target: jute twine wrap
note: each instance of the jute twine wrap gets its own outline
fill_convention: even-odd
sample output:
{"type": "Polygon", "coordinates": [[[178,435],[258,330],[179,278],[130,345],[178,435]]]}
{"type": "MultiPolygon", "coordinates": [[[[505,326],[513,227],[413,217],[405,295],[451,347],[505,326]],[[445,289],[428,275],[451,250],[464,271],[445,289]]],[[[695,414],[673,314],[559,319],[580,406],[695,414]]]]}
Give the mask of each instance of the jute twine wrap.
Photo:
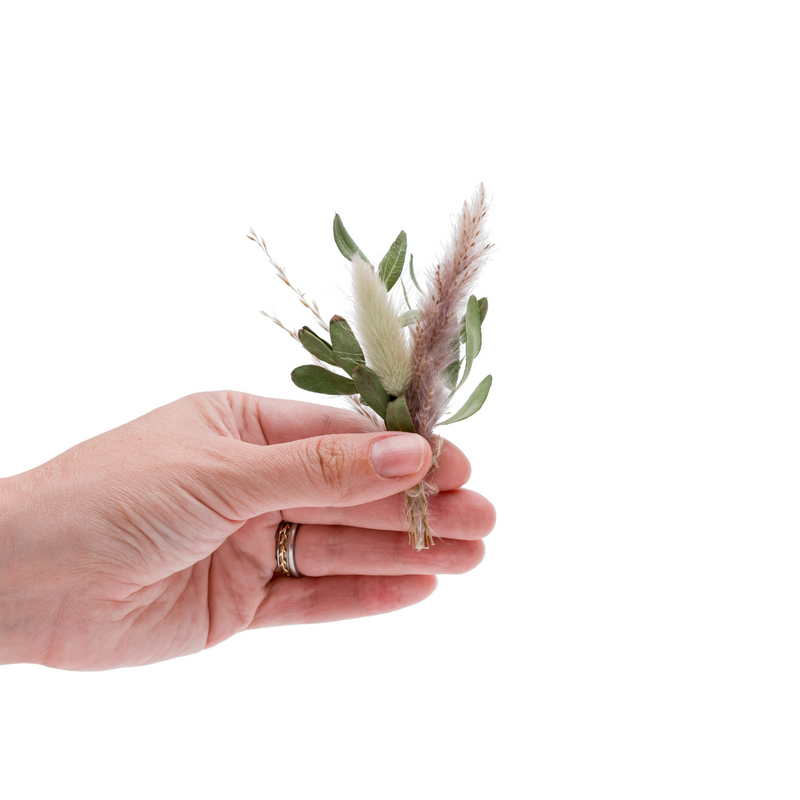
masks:
{"type": "Polygon", "coordinates": [[[427,549],[434,544],[432,531],[428,517],[428,499],[439,492],[432,480],[433,473],[437,467],[443,445],[443,438],[437,435],[433,435],[430,442],[432,450],[432,465],[424,480],[407,491],[405,507],[406,513],[406,523],[409,536],[409,543],[418,550],[427,549]]]}

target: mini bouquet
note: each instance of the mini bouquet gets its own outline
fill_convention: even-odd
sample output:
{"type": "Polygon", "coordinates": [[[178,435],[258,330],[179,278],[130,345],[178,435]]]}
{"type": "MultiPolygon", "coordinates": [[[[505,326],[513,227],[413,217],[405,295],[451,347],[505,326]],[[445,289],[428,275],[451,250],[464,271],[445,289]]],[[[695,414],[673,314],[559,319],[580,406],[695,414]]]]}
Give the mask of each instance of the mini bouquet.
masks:
{"type": "Polygon", "coordinates": [[[488,301],[471,293],[492,245],[488,243],[484,226],[488,206],[482,183],[471,201],[465,203],[455,225],[451,241],[441,261],[427,275],[422,288],[414,272],[413,255],[408,259],[409,287],[404,279],[408,238],[402,230],[376,268],[346,230],[338,214],[334,217],[333,234],[338,249],[351,266],[352,324],[337,314],[327,324],[316,305],[290,283],[284,270],[271,258],[264,241],[251,229],[248,237],[260,246],[280,277],[313,315],[324,336],[306,326],[296,331],[285,327],[276,316],[261,312],[290,334],[312,356],[315,363],[297,367],[290,376],[298,387],[316,393],[344,396],[357,411],[370,419],[377,429],[418,433],[430,443],[433,454],[432,468],[423,482],[406,492],[406,522],[410,542],[417,550],[432,546],[434,533],[428,518],[428,499],[437,491],[432,479],[443,444],[433,428],[466,419],[482,408],[491,387],[492,375],[485,376],[458,411],[448,416],[449,403],[468,378],[482,343],[481,327],[488,309],[488,301]]]}

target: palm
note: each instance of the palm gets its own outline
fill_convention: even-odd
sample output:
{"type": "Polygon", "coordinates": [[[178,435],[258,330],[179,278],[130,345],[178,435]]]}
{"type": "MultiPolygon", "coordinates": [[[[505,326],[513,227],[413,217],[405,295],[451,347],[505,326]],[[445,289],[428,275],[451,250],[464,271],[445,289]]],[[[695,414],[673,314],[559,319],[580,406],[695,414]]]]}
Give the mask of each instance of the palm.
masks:
{"type": "MultiPolygon", "coordinates": [[[[273,577],[273,572],[250,555],[248,543],[256,526],[248,522],[219,546],[215,552],[192,565],[154,583],[131,589],[130,584],[107,580],[97,586],[97,590],[83,594],[73,608],[72,624],[60,628],[58,648],[63,653],[98,653],[92,664],[83,664],[83,669],[102,669],[120,665],[149,663],[197,652],[248,628],[266,597],[268,583],[273,577]],[[118,590],[125,586],[124,597],[118,590]]],[[[279,521],[275,515],[266,515],[258,521],[274,531],[279,521]],[[268,517],[275,521],[267,524],[268,517]]]]}

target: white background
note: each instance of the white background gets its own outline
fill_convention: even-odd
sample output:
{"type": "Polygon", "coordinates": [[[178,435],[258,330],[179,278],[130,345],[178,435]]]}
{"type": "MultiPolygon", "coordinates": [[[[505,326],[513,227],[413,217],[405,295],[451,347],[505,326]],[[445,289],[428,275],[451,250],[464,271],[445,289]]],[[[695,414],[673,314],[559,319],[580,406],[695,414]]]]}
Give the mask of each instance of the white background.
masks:
{"type": "Polygon", "coordinates": [[[491,370],[494,390],[481,414],[447,431],[474,462],[471,486],[496,503],[499,519],[483,564],[469,575],[445,578],[429,601],[397,614],[346,623],[250,632],[202,654],[147,668],[73,674],[27,665],[0,668],[0,759],[4,797],[39,798],[77,792],[86,797],[298,797],[795,798],[800,792],[800,612],[798,216],[800,200],[799,28],[791,2],[435,2],[378,3],[162,2],[16,3],[0,11],[0,345],[1,475],[19,473],[90,437],[190,392],[222,388],[306,399],[288,380],[302,353],[257,310],[277,311],[293,326],[308,320],[245,234],[252,224],[290,275],[329,315],[341,310],[346,274],[329,229],[337,211],[364,250],[379,257],[403,227],[420,269],[440,255],[459,206],[483,180],[493,199],[490,226],[497,250],[479,288],[491,303],[474,382],[491,370]]]}

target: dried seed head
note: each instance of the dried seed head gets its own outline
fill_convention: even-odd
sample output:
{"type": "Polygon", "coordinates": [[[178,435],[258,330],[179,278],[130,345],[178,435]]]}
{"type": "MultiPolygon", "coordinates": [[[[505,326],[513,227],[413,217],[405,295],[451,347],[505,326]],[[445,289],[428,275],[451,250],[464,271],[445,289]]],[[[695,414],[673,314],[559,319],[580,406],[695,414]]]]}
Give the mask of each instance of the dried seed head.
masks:
{"type": "Polygon", "coordinates": [[[368,366],[377,373],[387,391],[394,396],[402,396],[411,378],[411,361],[409,347],[399,314],[378,273],[356,253],[351,260],[352,288],[354,307],[354,323],[359,342],[363,348],[368,366]]]}

